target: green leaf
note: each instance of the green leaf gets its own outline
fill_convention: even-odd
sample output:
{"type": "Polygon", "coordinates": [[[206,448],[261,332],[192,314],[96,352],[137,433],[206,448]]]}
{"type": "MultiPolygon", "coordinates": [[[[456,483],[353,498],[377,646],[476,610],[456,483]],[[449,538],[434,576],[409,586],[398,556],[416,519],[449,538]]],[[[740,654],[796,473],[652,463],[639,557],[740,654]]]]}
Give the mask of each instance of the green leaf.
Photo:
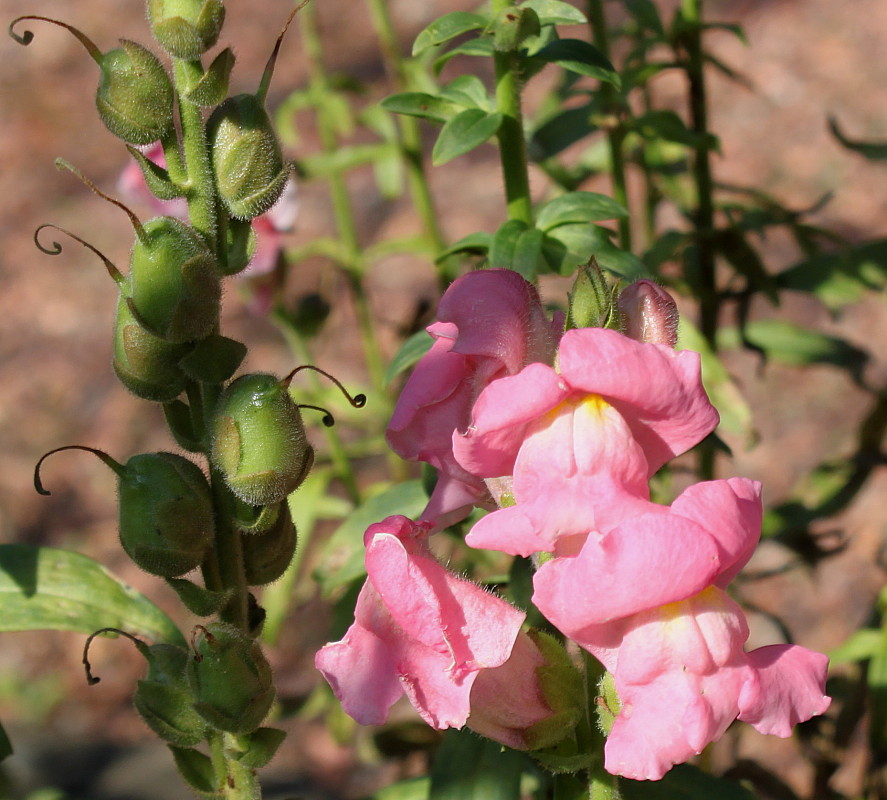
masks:
{"type": "Polygon", "coordinates": [[[883,626],[880,632],[880,643],[870,659],[866,675],[870,697],[869,704],[870,711],[869,734],[872,749],[876,752],[882,752],[887,744],[887,630],[883,626]]]}
{"type": "MultiPolygon", "coordinates": [[[[831,364],[858,373],[869,359],[868,354],[845,340],[803,327],[782,319],[764,319],[751,321],[745,328],[746,339],[756,347],[761,348],[768,358],[790,365],[831,364]]],[[[719,346],[725,348],[741,346],[739,331],[735,328],[724,328],[719,331],[718,340],[719,346]]]]}
{"type": "Polygon", "coordinates": [[[138,165],[141,171],[146,185],[153,195],[161,200],[171,200],[185,196],[185,191],[172,182],[167,170],[161,167],[149,159],[137,149],[127,144],[127,149],[138,165]]]}
{"type": "Polygon", "coordinates": [[[0,620],[0,631],[5,632],[46,629],[78,632],[88,634],[104,627],[115,627],[152,641],[184,645],[185,641],[181,633],[169,617],[148,599],[111,575],[103,566],[83,555],[59,549],[18,544],[0,545],[0,606],[4,610],[0,620]]]}
{"type": "Polygon", "coordinates": [[[179,399],[163,404],[163,410],[166,422],[177,444],[184,449],[190,452],[201,452],[202,447],[199,436],[195,433],[189,407],[179,399]]]}
{"type": "Polygon", "coordinates": [[[698,328],[685,317],[680,318],[677,350],[691,350],[699,353],[701,358],[703,385],[712,403],[718,411],[720,416],[719,428],[741,438],[743,442],[750,445],[756,440],[757,435],[754,429],[751,409],[721,360],[708,345],[698,328]]]}
{"type": "Polygon", "coordinates": [[[456,56],[462,55],[478,57],[493,57],[495,52],[493,40],[489,37],[478,37],[467,41],[461,45],[448,51],[436,59],[433,64],[433,71],[435,75],[439,75],[443,68],[450,60],[456,56]]]}
{"type": "Polygon", "coordinates": [[[494,235],[489,249],[489,267],[494,268],[510,268],[513,260],[515,246],[520,235],[528,229],[527,224],[520,220],[508,220],[500,226],[494,235]]]}
{"type": "Polygon", "coordinates": [[[230,74],[235,62],[235,58],[233,52],[229,47],[219,53],[199,81],[185,96],[189,102],[207,108],[217,105],[224,100],[228,92],[230,74]]]}
{"type": "Polygon", "coordinates": [[[644,781],[620,780],[619,785],[625,800],[710,800],[715,797],[719,800],[756,800],[755,795],[739,783],[714,776],[694,766],[683,764],[675,767],[659,781],[644,781]]]}
{"type": "Polygon", "coordinates": [[[435,261],[440,262],[452,255],[460,253],[468,253],[481,255],[487,253],[491,245],[492,239],[492,235],[487,232],[475,232],[464,237],[451,245],[438,255],[435,261]]]}
{"type": "Polygon", "coordinates": [[[511,268],[533,283],[540,271],[544,271],[546,264],[542,254],[544,238],[544,233],[536,228],[531,228],[521,233],[514,246],[511,268]]]}
{"type": "Polygon", "coordinates": [[[385,385],[389,384],[399,375],[414,366],[430,349],[435,340],[423,329],[415,333],[404,342],[388,366],[384,378],[385,385]]]}
{"type": "Polygon", "coordinates": [[[234,375],[247,353],[247,346],[236,340],[219,335],[210,335],[196,344],[193,350],[180,361],[180,366],[189,377],[196,381],[213,384],[225,382],[234,375]]]}
{"type": "Polygon", "coordinates": [[[628,217],[628,211],[620,204],[606,195],[587,191],[578,191],[565,194],[555,198],[544,205],[538,210],[536,225],[540,230],[547,232],[559,225],[623,218],[628,217]]]}
{"type": "Polygon", "coordinates": [[[440,97],[465,108],[479,108],[486,111],[492,111],[489,95],[483,82],[475,75],[460,75],[440,90],[440,97]]]}
{"type": "Polygon", "coordinates": [[[665,34],[665,30],[655,3],[650,0],[624,0],[625,7],[642,28],[652,31],[658,38],[664,38],[665,34]]]}
{"type": "Polygon", "coordinates": [[[239,753],[235,754],[235,758],[242,764],[253,769],[261,768],[268,764],[274,756],[287,735],[284,730],[268,727],[261,727],[247,735],[239,737],[239,743],[244,749],[239,753]]]}
{"type": "Polygon", "coordinates": [[[444,123],[457,113],[457,105],[442,97],[422,92],[405,92],[392,95],[384,99],[381,104],[382,108],[390,112],[413,116],[439,123],[444,123]]]}
{"type": "Polygon", "coordinates": [[[525,8],[530,8],[536,12],[541,25],[560,25],[585,24],[587,20],[584,14],[576,8],[568,3],[561,0],[524,0],[518,7],[525,8]]]}
{"type": "Polygon", "coordinates": [[[630,282],[646,274],[646,269],[639,258],[613,245],[610,239],[610,232],[598,226],[587,223],[567,223],[555,227],[546,232],[543,244],[543,255],[551,270],[564,275],[572,275],[578,266],[586,264],[593,255],[600,265],[630,282]]]}
{"type": "Polygon", "coordinates": [[[618,88],[621,84],[620,77],[611,63],[598,49],[586,41],[577,39],[559,39],[550,43],[534,54],[533,58],[550,63],[554,63],[569,71],[594,78],[611,84],[618,88]]]}
{"type": "Polygon", "coordinates": [[[329,539],[322,555],[320,565],[314,573],[325,594],[365,574],[363,534],[369,526],[391,515],[400,514],[413,518],[419,515],[429,500],[420,480],[412,480],[394,485],[371,497],[347,517],[329,539]]]}
{"type": "Polygon", "coordinates": [[[840,129],[836,118],[830,116],[828,122],[830,130],[837,140],[846,148],[858,153],[867,159],[876,161],[887,160],[887,142],[880,142],[853,140],[847,138],[840,129]]]}
{"type": "Polygon", "coordinates": [[[571,145],[599,129],[590,121],[597,104],[589,103],[579,107],[567,109],[548,119],[531,134],[528,146],[531,158],[536,161],[544,161],[558,154],[571,145]]]}
{"type": "Polygon", "coordinates": [[[493,741],[481,738],[467,729],[460,730],[450,729],[445,732],[443,741],[435,756],[431,771],[431,785],[428,800],[519,800],[521,775],[528,766],[528,758],[525,754],[505,748],[493,741]]]}
{"type": "Polygon", "coordinates": [[[233,589],[222,591],[211,591],[197,585],[187,579],[177,578],[169,578],[165,580],[175,592],[188,610],[198,616],[209,616],[221,610],[228,602],[233,595],[233,589]]]}
{"type": "Polygon", "coordinates": [[[419,33],[413,44],[412,55],[416,56],[428,49],[445,43],[462,34],[483,28],[487,25],[488,19],[478,14],[461,11],[457,11],[446,14],[435,20],[419,33]]]}
{"type": "Polygon", "coordinates": [[[400,781],[385,788],[374,794],[372,800],[428,800],[430,788],[430,777],[424,777],[413,778],[400,781]]]}
{"type": "Polygon", "coordinates": [[[0,725],[0,762],[13,754],[13,748],[6,732],[2,725],[0,725]]]}
{"type": "Polygon", "coordinates": [[[201,794],[214,795],[217,789],[212,762],[208,756],[196,750],[189,748],[184,748],[168,745],[173,755],[175,763],[182,777],[189,786],[201,794]]]}
{"type": "Polygon", "coordinates": [[[872,658],[881,646],[883,637],[882,630],[867,628],[856,631],[840,645],[828,653],[831,666],[866,660],[872,658]]]}
{"type": "Polygon", "coordinates": [[[649,140],[657,138],[694,148],[702,146],[711,151],[718,152],[720,148],[719,138],[711,133],[701,134],[688,128],[684,122],[675,112],[666,110],[652,110],[633,120],[631,127],[642,137],[649,140]]]}
{"type": "Polygon", "coordinates": [[[485,142],[498,131],[503,117],[499,112],[489,113],[477,108],[472,108],[459,113],[444,125],[432,151],[432,163],[436,166],[442,165],[457,157],[466,153],[485,142]]]}

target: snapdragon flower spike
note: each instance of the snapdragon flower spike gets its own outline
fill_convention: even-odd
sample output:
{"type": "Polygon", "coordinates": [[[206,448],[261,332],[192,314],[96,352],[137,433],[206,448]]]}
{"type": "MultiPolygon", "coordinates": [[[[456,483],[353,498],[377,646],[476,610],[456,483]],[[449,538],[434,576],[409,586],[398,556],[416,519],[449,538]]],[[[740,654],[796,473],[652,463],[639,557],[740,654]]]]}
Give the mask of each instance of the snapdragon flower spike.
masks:
{"type": "Polygon", "coordinates": [[[428,462],[439,471],[438,483],[421,518],[454,521],[463,518],[474,504],[492,506],[484,481],[458,463],[453,454],[453,434],[469,425],[473,404],[482,390],[493,381],[518,372],[528,364],[535,362],[552,363],[558,336],[546,316],[535,288],[516,272],[502,268],[468,273],[455,281],[441,298],[436,322],[426,328],[435,341],[430,351],[420,360],[400,395],[386,432],[388,445],[404,459],[428,462]]]}
{"type": "Polygon", "coordinates": [[[591,527],[604,525],[627,504],[647,501],[647,480],[668,460],[694,446],[717,426],[718,416],[702,388],[698,353],[676,352],[665,346],[638,342],[610,329],[586,328],[567,331],[560,341],[557,370],[544,364],[530,364],[519,373],[496,381],[483,390],[475,403],[470,427],[453,437],[453,455],[465,470],[484,479],[513,474],[514,505],[494,512],[476,523],[466,541],[471,545],[525,556],[540,551],[557,551],[561,538],[586,533],[591,527]]]}
{"type": "Polygon", "coordinates": [[[431,553],[427,545],[430,523],[417,523],[402,516],[393,516],[369,527],[365,533],[367,580],[359,596],[355,612],[355,621],[341,641],[325,645],[316,655],[315,662],[349,715],[362,724],[380,724],[386,720],[390,708],[404,693],[428,725],[438,729],[463,726],[471,713],[470,694],[480,673],[503,664],[510,658],[525,615],[486,590],[449,572],[431,553]]]}
{"type": "Polygon", "coordinates": [[[746,653],[743,648],[749,632],[742,610],[726,595],[724,588],[751,556],[759,537],[762,512],[759,483],[736,478],[692,485],[667,509],[638,501],[619,523],[606,530],[591,530],[574,553],[555,558],[542,565],[534,577],[534,603],[556,627],[598,658],[613,675],[621,704],[604,748],[606,770],[633,779],[659,780],[673,765],[685,761],[721,736],[735,718],[748,722],[762,732],[787,737],[793,725],[825,711],[830,701],[824,694],[827,657],[799,647],[778,644],[746,653]]]}

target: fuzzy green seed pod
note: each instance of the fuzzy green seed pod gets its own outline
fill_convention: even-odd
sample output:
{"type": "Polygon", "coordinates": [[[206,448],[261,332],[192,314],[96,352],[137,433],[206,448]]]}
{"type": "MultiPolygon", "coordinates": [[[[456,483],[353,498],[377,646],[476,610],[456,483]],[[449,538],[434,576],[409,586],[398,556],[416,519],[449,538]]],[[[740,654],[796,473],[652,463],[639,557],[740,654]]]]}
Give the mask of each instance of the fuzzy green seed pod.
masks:
{"type": "Polygon", "coordinates": [[[252,219],[267,211],[279,198],[284,188],[290,169],[283,159],[280,146],[271,121],[260,99],[256,95],[242,94],[226,99],[210,116],[207,127],[212,157],[212,163],[220,198],[231,215],[239,219],[252,219]]]}
{"type": "Polygon", "coordinates": [[[257,729],[267,714],[275,696],[270,666],[258,643],[233,626],[223,623],[210,623],[195,629],[192,639],[194,655],[188,662],[186,674],[195,700],[194,709],[211,725],[220,730],[238,734],[247,734],[257,729]]]}
{"type": "Polygon", "coordinates": [[[134,704],[141,717],[160,738],[177,747],[192,747],[205,739],[207,723],[193,708],[193,697],[185,674],[189,653],[183,648],[167,644],[155,644],[148,648],[149,671],[147,677],[138,681],[134,704]]]}
{"type": "Polygon", "coordinates": [[[130,283],[133,315],[155,335],[174,343],[193,341],[208,335],[217,325],[220,311],[221,283],[215,259],[199,235],[187,224],[171,217],[156,217],[137,229],[137,238],[130,257],[130,283]]]}
{"type": "Polygon", "coordinates": [[[241,376],[229,385],[219,399],[211,423],[211,460],[235,495],[248,504],[255,506],[269,506],[282,500],[299,486],[307,475],[313,462],[313,450],[307,442],[300,410],[288,392],[287,384],[272,374],[256,373],[241,376]]]}
{"type": "Polygon", "coordinates": [[[150,574],[166,578],[181,576],[200,565],[211,543],[214,529],[213,507],[209,484],[199,467],[182,456],[164,452],[134,455],[124,466],[98,449],[77,445],[71,445],[55,449],[44,455],[36,466],[34,480],[38,493],[48,495],[40,480],[40,466],[48,456],[61,450],[78,449],[93,453],[117,474],[119,481],[119,533],[122,547],[138,566],[150,574]]]}
{"type": "Polygon", "coordinates": [[[139,324],[133,315],[125,296],[121,295],[117,308],[113,350],[113,368],[118,378],[127,390],[139,398],[155,402],[170,402],[184,390],[187,378],[178,363],[189,350],[188,345],[171,343],[154,335],[139,324]]]}
{"type": "Polygon", "coordinates": [[[242,536],[243,560],[247,585],[261,586],[274,582],[282,576],[291,563],[296,550],[297,534],[287,503],[282,500],[275,524],[264,532],[242,536]]]}
{"type": "Polygon", "coordinates": [[[167,53],[174,57],[189,60],[195,60],[216,43],[224,21],[225,11],[222,0],[148,0],[148,17],[154,36],[167,53]]]}
{"type": "Polygon", "coordinates": [[[149,144],[161,138],[173,127],[173,88],[165,69],[157,57],[143,46],[129,40],[121,40],[121,47],[106,53],[100,62],[101,80],[96,97],[97,109],[104,124],[114,135],[131,144],[140,145],[149,144]]]}

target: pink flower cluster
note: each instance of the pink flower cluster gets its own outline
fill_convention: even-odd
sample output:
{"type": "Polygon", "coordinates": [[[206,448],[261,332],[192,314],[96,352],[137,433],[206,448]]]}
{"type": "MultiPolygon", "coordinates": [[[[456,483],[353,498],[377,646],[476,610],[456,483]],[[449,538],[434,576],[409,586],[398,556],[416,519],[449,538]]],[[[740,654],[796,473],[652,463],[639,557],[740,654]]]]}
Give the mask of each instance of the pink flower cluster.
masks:
{"type": "MultiPolygon", "coordinates": [[[[355,622],[343,640],[321,649],[316,662],[350,715],[362,723],[380,723],[403,692],[427,722],[437,728],[466,725],[511,746],[532,749],[545,742],[546,723],[563,712],[556,691],[540,677],[545,657],[521,631],[523,614],[495,596],[450,573],[430,554],[428,535],[479,506],[494,509],[475,524],[465,540],[470,546],[519,555],[548,554],[535,573],[533,603],[563,634],[595,656],[612,675],[620,704],[605,746],[605,769],[630,778],[656,780],[721,736],[737,717],[764,733],[787,737],[793,725],[825,711],[826,657],[798,646],[776,645],[745,652],[749,630],[743,613],[724,590],[750,557],[759,539],[762,510],[759,483],[741,478],[703,482],[689,487],[668,507],[650,501],[648,481],[666,462],[693,447],[715,428],[719,420],[702,387],[698,354],[672,350],[671,334],[629,319],[625,329],[642,339],[643,330],[653,330],[653,343],[602,328],[573,328],[559,337],[547,318],[534,288],[514,272],[488,269],[457,279],[441,301],[438,322],[428,328],[436,342],[406,384],[388,429],[388,442],[399,455],[435,465],[441,478],[419,523],[393,516],[366,531],[368,580],[358,602],[355,622]],[[524,717],[501,723],[504,708],[522,708],[524,717]]],[[[629,307],[648,307],[661,290],[650,283],[631,290],[629,307]]]]}

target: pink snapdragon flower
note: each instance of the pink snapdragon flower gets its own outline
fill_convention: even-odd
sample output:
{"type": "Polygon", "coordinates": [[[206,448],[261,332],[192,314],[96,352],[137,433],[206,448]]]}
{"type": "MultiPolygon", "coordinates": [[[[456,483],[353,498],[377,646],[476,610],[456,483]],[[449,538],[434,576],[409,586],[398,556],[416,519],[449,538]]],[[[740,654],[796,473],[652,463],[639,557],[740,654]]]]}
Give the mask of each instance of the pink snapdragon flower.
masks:
{"type": "Polygon", "coordinates": [[[825,711],[831,701],[824,694],[827,657],[798,646],[777,645],[744,652],[749,632],[743,612],[723,590],[750,557],[759,538],[761,517],[760,484],[742,478],[691,485],[668,509],[656,506],[638,514],[640,503],[610,530],[591,530],[574,554],[555,558],[542,565],[534,577],[534,603],[560,630],[598,658],[613,676],[621,707],[605,744],[605,767],[609,772],[634,779],[658,780],[675,764],[684,762],[720,737],[735,718],[750,723],[761,732],[787,737],[793,725],[825,711]]]}
{"type": "Polygon", "coordinates": [[[315,662],[349,715],[362,724],[379,724],[386,721],[389,709],[404,693],[425,721],[434,728],[463,727],[471,712],[471,691],[481,673],[504,664],[511,658],[525,614],[482,588],[451,573],[433,557],[427,545],[430,523],[416,523],[402,516],[394,516],[369,527],[365,533],[367,579],[356,604],[355,621],[341,641],[325,645],[316,655],[315,662]]]}
{"type": "Polygon", "coordinates": [[[427,330],[435,340],[431,350],[420,360],[401,393],[386,432],[387,442],[404,459],[426,461],[439,471],[439,479],[422,519],[435,519],[446,524],[463,518],[474,504],[493,506],[483,479],[463,468],[453,456],[453,434],[467,427],[475,400],[484,388],[504,376],[515,374],[528,364],[535,362],[549,363],[553,360],[557,339],[552,323],[546,316],[535,288],[516,272],[502,268],[468,273],[455,281],[440,300],[437,319],[427,330]]]}
{"type": "Polygon", "coordinates": [[[615,331],[596,327],[566,331],[559,345],[556,369],[540,363],[527,365],[519,374],[492,382],[477,398],[467,430],[452,437],[455,459],[469,473],[486,478],[513,474],[513,506],[502,508],[479,520],[466,539],[471,546],[497,549],[523,557],[539,551],[557,551],[559,540],[608,524],[611,516],[622,517],[625,507],[648,499],[647,479],[667,461],[696,444],[716,427],[719,418],[702,387],[698,354],[689,351],[675,352],[666,346],[637,342],[615,331]]]}

